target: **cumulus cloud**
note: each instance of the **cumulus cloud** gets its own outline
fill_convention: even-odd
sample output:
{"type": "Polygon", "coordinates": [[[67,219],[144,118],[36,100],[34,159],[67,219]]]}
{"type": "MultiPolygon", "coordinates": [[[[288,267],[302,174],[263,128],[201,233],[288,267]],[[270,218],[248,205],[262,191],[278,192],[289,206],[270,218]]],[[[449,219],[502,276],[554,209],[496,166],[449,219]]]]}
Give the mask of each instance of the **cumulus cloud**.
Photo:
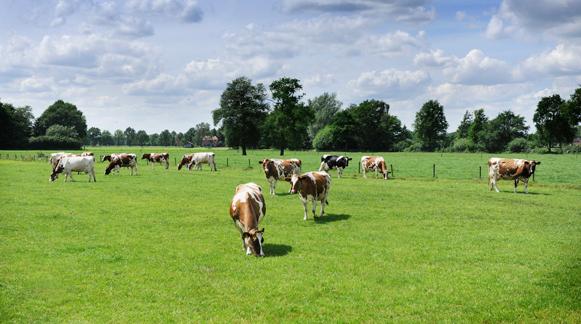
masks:
{"type": "Polygon", "coordinates": [[[349,81],[349,85],[355,92],[364,96],[368,96],[372,95],[382,98],[397,98],[416,93],[423,89],[430,81],[430,77],[427,72],[419,70],[414,71],[387,69],[382,71],[371,71],[361,73],[357,79],[349,81]]]}
{"type": "Polygon", "coordinates": [[[490,38],[499,38],[506,37],[535,35],[539,33],[559,37],[581,37],[581,2],[576,0],[562,0],[558,1],[550,0],[540,0],[533,3],[526,0],[503,0],[497,12],[491,17],[486,30],[486,36],[490,38]]]}
{"type": "Polygon", "coordinates": [[[131,0],[126,3],[128,9],[132,11],[136,11],[147,14],[171,16],[180,18],[183,22],[198,22],[202,20],[203,16],[203,12],[196,1],[190,0],[131,0]]]}
{"type": "Polygon", "coordinates": [[[226,83],[237,77],[246,76],[255,79],[259,79],[269,77],[278,73],[282,68],[282,63],[263,57],[255,57],[243,61],[236,59],[222,59],[218,58],[201,60],[193,60],[186,65],[182,72],[177,75],[161,74],[152,79],[146,79],[131,83],[125,86],[124,90],[127,94],[136,95],[182,94],[197,90],[213,90],[225,88],[226,83]]]}
{"type": "Polygon", "coordinates": [[[430,1],[424,0],[413,1],[391,0],[282,0],[282,9],[287,12],[308,12],[331,13],[339,13],[346,14],[350,13],[363,14],[372,16],[387,17],[395,19],[396,21],[417,22],[424,22],[433,20],[435,17],[435,9],[430,6],[430,1]]]}
{"type": "Polygon", "coordinates": [[[52,90],[55,83],[52,78],[45,78],[37,76],[31,76],[33,77],[26,78],[20,81],[19,85],[20,87],[20,91],[25,92],[48,92],[52,90]]]}
{"type": "Polygon", "coordinates": [[[519,66],[517,70],[518,77],[523,78],[546,75],[547,76],[581,75],[581,60],[579,59],[581,54],[581,45],[569,44],[560,43],[555,48],[537,55],[532,56],[523,61],[519,66]]]}
{"type": "Polygon", "coordinates": [[[425,34],[422,30],[415,36],[400,30],[394,32],[381,35],[374,35],[365,37],[359,41],[356,47],[367,53],[375,54],[385,56],[391,56],[400,54],[410,50],[420,48],[424,46],[425,41],[424,38],[425,34]]]}
{"type": "Polygon", "coordinates": [[[465,57],[454,60],[454,63],[443,69],[444,75],[450,78],[453,83],[470,84],[494,84],[512,82],[513,78],[509,64],[503,61],[486,56],[481,50],[475,49],[469,51],[465,57]]]}
{"type": "Polygon", "coordinates": [[[417,65],[427,67],[445,67],[450,65],[458,59],[452,56],[445,55],[444,51],[440,49],[435,50],[431,50],[428,52],[422,52],[417,54],[414,58],[414,63],[417,65]]]}

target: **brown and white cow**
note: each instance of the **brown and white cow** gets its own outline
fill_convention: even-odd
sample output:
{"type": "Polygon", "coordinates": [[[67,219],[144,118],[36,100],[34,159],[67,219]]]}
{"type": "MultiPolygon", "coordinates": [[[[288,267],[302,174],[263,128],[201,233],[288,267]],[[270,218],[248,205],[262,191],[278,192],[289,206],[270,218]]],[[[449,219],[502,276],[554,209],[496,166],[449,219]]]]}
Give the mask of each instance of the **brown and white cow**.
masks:
{"type": "Polygon", "coordinates": [[[229,213],[237,228],[240,232],[243,244],[243,248],[247,255],[264,256],[262,245],[264,241],[263,237],[264,229],[259,230],[258,226],[260,222],[264,217],[266,213],[266,206],[261,187],[255,183],[245,183],[237,186],[230,206],[229,213]]]}
{"type": "Polygon", "coordinates": [[[159,163],[165,166],[165,170],[169,168],[169,153],[163,152],[165,153],[146,153],[142,155],[142,159],[146,159],[147,160],[151,163],[159,163]]]}
{"type": "Polygon", "coordinates": [[[103,159],[103,161],[108,161],[110,162],[105,171],[105,175],[109,175],[112,170],[115,170],[118,174],[121,167],[126,167],[131,169],[131,175],[134,175],[134,170],[137,176],[137,162],[136,155],[134,154],[120,153],[122,154],[114,154],[106,155],[103,159]]]}
{"type": "Polygon", "coordinates": [[[375,172],[376,178],[380,172],[385,180],[389,179],[388,178],[388,174],[390,173],[387,169],[385,159],[381,156],[363,156],[361,159],[361,165],[363,172],[363,177],[366,178],[366,174],[369,170],[375,172]]]}
{"type": "MultiPolygon", "coordinates": [[[[210,167],[210,171],[217,171],[215,159],[215,153],[211,152],[197,152],[199,153],[195,153],[191,154],[191,157],[189,162],[188,163],[188,169],[191,170],[193,166],[195,169],[201,171],[202,169],[202,165],[207,163],[210,167]]],[[[184,161],[183,158],[182,161],[184,161]]]]}
{"type": "Polygon", "coordinates": [[[500,179],[514,180],[514,191],[516,194],[519,180],[523,181],[525,188],[525,193],[528,193],[528,178],[534,174],[536,166],[541,164],[541,161],[518,159],[490,158],[488,162],[489,170],[489,186],[490,190],[495,189],[498,193],[497,181],[500,179]]]}
{"type": "Polygon", "coordinates": [[[300,174],[302,161],[298,159],[289,159],[285,160],[275,159],[264,159],[258,163],[262,165],[267,180],[270,186],[270,194],[275,196],[275,192],[276,182],[279,180],[290,181],[293,174],[300,174]]]}
{"type": "Polygon", "coordinates": [[[304,220],[307,221],[307,209],[308,199],[312,200],[312,207],[313,217],[315,217],[317,200],[321,202],[321,212],[320,216],[324,216],[324,209],[326,204],[328,204],[327,199],[331,184],[331,177],[326,171],[314,171],[312,172],[308,172],[302,175],[294,174],[291,179],[291,186],[292,184],[291,193],[299,193],[299,197],[303,204],[304,210],[304,220]]]}

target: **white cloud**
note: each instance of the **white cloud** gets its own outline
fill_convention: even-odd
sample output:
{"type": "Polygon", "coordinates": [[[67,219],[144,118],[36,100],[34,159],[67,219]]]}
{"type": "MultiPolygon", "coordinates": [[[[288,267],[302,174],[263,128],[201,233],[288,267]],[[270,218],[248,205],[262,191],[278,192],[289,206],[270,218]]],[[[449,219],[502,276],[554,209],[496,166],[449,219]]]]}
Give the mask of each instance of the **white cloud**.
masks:
{"type": "Polygon", "coordinates": [[[445,76],[451,79],[452,83],[471,84],[494,84],[512,82],[513,78],[509,64],[501,60],[488,57],[480,50],[473,49],[468,52],[466,56],[462,58],[454,60],[454,64],[448,65],[443,71],[445,76]]]}
{"type": "Polygon", "coordinates": [[[400,30],[394,32],[381,35],[376,35],[368,36],[360,40],[356,46],[358,48],[367,53],[388,56],[398,55],[411,50],[423,47],[425,42],[424,39],[425,33],[421,31],[415,36],[400,30]]]}
{"type": "Polygon", "coordinates": [[[198,7],[197,1],[189,0],[131,0],[126,3],[127,8],[131,11],[136,11],[147,14],[172,16],[180,19],[185,22],[198,22],[202,20],[203,16],[203,11],[198,7]]]}
{"type": "Polygon", "coordinates": [[[349,81],[349,86],[358,94],[365,96],[375,96],[381,98],[400,98],[420,92],[430,81],[430,77],[428,73],[420,70],[410,71],[390,69],[380,71],[371,71],[361,73],[357,79],[349,81]]]}
{"type": "Polygon", "coordinates": [[[523,61],[517,69],[517,73],[520,78],[524,78],[536,76],[552,76],[575,75],[581,74],[581,45],[569,44],[562,44],[557,45],[555,48],[537,55],[532,56],[523,61]]]}
{"type": "Polygon", "coordinates": [[[430,52],[424,52],[416,54],[414,58],[414,63],[419,66],[430,67],[443,67],[448,66],[453,63],[458,59],[456,57],[450,56],[445,55],[444,51],[440,49],[430,50],[430,52]]]}
{"type": "Polygon", "coordinates": [[[20,87],[20,91],[25,92],[48,92],[53,90],[54,80],[51,78],[44,78],[36,76],[34,76],[21,80],[19,85],[20,87]]]}
{"type": "Polygon", "coordinates": [[[497,12],[491,17],[486,30],[486,36],[490,38],[539,36],[538,34],[562,37],[581,37],[581,1],[573,0],[539,0],[532,3],[527,0],[503,0],[497,12]]]}

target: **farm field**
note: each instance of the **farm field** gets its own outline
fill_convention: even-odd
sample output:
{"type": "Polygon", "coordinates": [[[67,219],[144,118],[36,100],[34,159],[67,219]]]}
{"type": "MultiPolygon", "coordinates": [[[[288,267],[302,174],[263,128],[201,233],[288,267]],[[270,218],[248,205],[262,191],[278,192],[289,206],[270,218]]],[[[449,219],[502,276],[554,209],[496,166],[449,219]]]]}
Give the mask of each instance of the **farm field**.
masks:
{"type": "MultiPolygon", "coordinates": [[[[219,172],[176,170],[173,158],[196,149],[116,148],[88,148],[98,156],[112,152],[170,152],[172,162],[169,170],[139,162],[138,176],[130,176],[126,168],[118,175],[104,176],[105,163],[96,163],[97,183],[87,183],[88,175],[73,175],[76,181],[64,184],[62,175],[56,183],[49,183],[50,168],[47,162],[14,160],[14,155],[32,156],[41,152],[0,151],[0,322],[109,322],[292,321],[296,322],[429,321],[477,322],[518,321],[581,322],[581,158],[574,155],[529,155],[525,158],[541,161],[527,195],[512,193],[512,181],[500,181],[501,194],[487,190],[487,154],[383,153],[388,164],[393,164],[395,178],[385,181],[371,177],[363,179],[356,169],[361,153],[347,153],[354,159],[340,180],[334,170],[326,217],[302,221],[302,205],[297,196],[287,194],[290,185],[279,181],[276,196],[271,197],[258,160],[279,155],[274,150],[250,151],[246,157],[233,150],[215,149],[219,172]],[[253,181],[263,186],[268,211],[260,227],[265,227],[265,259],[245,256],[240,238],[227,212],[236,184],[253,181]],[[436,178],[431,174],[436,164],[436,178]]],[[[303,171],[318,169],[320,152],[288,152],[285,156],[303,159],[303,171]]]]}

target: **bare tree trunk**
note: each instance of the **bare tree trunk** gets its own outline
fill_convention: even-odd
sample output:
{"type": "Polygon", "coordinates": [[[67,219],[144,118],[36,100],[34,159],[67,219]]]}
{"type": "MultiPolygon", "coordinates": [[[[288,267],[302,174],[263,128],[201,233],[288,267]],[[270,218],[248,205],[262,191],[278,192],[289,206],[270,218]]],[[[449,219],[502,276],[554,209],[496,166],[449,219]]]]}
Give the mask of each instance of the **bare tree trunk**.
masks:
{"type": "Polygon", "coordinates": [[[246,150],[246,146],[244,143],[242,146],[242,155],[245,156],[247,155],[246,150]]]}
{"type": "Polygon", "coordinates": [[[284,153],[285,149],[286,148],[282,147],[280,149],[280,156],[284,156],[284,153]]]}

